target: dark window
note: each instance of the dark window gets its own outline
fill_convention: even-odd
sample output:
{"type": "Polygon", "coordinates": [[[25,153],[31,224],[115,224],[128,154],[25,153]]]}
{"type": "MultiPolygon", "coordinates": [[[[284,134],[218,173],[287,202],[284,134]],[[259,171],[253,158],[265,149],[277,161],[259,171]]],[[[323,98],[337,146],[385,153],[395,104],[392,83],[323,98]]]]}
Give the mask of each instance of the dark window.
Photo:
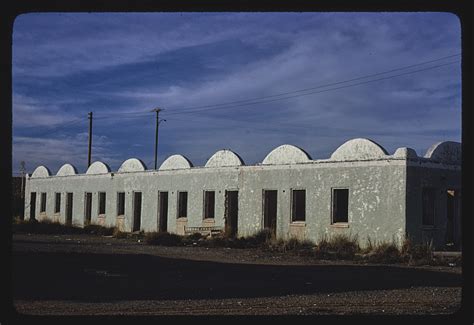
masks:
{"type": "Polygon", "coordinates": [[[60,211],[61,199],[61,193],[55,193],[55,208],[54,212],[57,213],[61,212],[60,211]]]}
{"type": "Polygon", "coordinates": [[[99,209],[98,213],[99,215],[107,213],[106,212],[106,193],[104,192],[99,192],[99,209]]]}
{"type": "Polygon", "coordinates": [[[292,193],[292,221],[305,221],[305,190],[293,190],[292,193]]]}
{"type": "Polygon", "coordinates": [[[424,188],[422,192],[422,210],[423,208],[422,217],[422,225],[434,226],[435,204],[435,189],[431,188],[424,188]]]}
{"type": "Polygon", "coordinates": [[[186,218],[187,216],[187,192],[178,192],[178,216],[176,217],[181,218],[181,217],[186,218]]]}
{"type": "Polygon", "coordinates": [[[45,212],[46,210],[46,193],[41,193],[41,199],[40,212],[45,212]]]}
{"type": "Polygon", "coordinates": [[[349,189],[333,189],[333,193],[332,200],[333,198],[332,207],[333,211],[332,216],[333,223],[348,223],[348,207],[349,189]]]}
{"type": "Polygon", "coordinates": [[[125,213],[125,192],[119,192],[117,197],[118,202],[117,203],[117,215],[124,215],[125,213]]]}
{"type": "Polygon", "coordinates": [[[214,218],[215,214],[215,192],[213,191],[205,191],[204,194],[204,218],[214,218]]]}

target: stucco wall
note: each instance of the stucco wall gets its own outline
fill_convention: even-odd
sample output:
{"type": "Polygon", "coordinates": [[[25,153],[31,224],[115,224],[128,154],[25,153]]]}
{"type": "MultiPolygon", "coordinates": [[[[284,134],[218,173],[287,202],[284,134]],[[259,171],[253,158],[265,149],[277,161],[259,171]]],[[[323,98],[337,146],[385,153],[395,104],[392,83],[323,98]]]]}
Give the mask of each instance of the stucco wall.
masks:
{"type": "Polygon", "coordinates": [[[399,148],[390,156],[383,147],[368,139],[352,139],[338,147],[329,159],[314,160],[302,149],[289,145],[282,145],[271,151],[260,165],[245,166],[239,156],[229,150],[221,150],[212,156],[204,167],[194,167],[188,159],[179,155],[170,156],[158,170],[148,170],[140,160],[132,158],[125,161],[118,172],[111,172],[107,166],[98,162],[94,163],[86,174],[75,174],[74,166],[67,166],[68,176],[53,176],[45,166],[38,167],[26,183],[25,218],[30,216],[30,192],[37,192],[36,219],[47,218],[65,223],[66,193],[71,191],[74,195],[73,214],[73,225],[84,226],[85,192],[92,192],[92,223],[113,226],[121,225],[125,231],[131,231],[133,224],[133,191],[142,192],[141,231],[158,231],[158,191],[168,191],[168,213],[167,228],[169,232],[182,233],[183,226],[225,226],[225,190],[238,190],[238,236],[250,236],[263,228],[263,190],[277,190],[277,238],[288,238],[292,236],[317,242],[325,236],[340,234],[356,236],[363,247],[369,238],[373,241],[395,241],[400,245],[407,233],[418,242],[432,237],[436,247],[440,247],[444,243],[446,208],[446,189],[460,189],[461,172],[460,168],[461,154],[460,144],[453,142],[441,142],[434,145],[422,159],[411,148],[399,148]],[[421,190],[423,186],[435,187],[440,194],[436,202],[435,228],[427,230],[421,227],[422,209],[421,190]],[[332,224],[332,188],[347,188],[349,192],[348,224],[332,224]],[[304,222],[291,223],[291,189],[306,190],[306,217],[304,222]],[[204,190],[215,191],[215,218],[209,224],[203,220],[204,190]],[[188,191],[187,219],[177,220],[178,191],[188,191]],[[117,219],[117,192],[125,192],[125,220],[117,219]],[[98,192],[106,192],[106,218],[98,218],[98,192]],[[54,213],[54,192],[61,192],[61,214],[54,213]],[[41,192],[47,192],[47,207],[45,215],[40,214],[41,192]]]}
{"type": "Polygon", "coordinates": [[[404,205],[405,176],[404,160],[382,160],[370,162],[349,162],[317,163],[294,165],[250,166],[134,172],[93,175],[54,176],[28,179],[28,191],[37,192],[37,214],[39,219],[40,192],[47,191],[47,217],[65,222],[66,192],[74,192],[73,217],[73,225],[84,226],[84,192],[92,192],[92,223],[98,223],[98,192],[107,192],[105,226],[116,226],[117,202],[117,192],[124,191],[126,196],[124,230],[131,231],[133,214],[132,199],[134,190],[142,192],[142,210],[141,229],[147,231],[156,231],[158,227],[158,191],[168,191],[168,231],[176,233],[177,199],[177,191],[188,191],[188,226],[203,226],[203,191],[208,190],[215,190],[215,226],[224,226],[224,203],[226,190],[239,190],[239,200],[238,236],[248,236],[263,228],[262,202],[264,189],[278,189],[277,237],[288,238],[291,219],[290,213],[291,189],[306,189],[306,220],[303,233],[305,239],[316,241],[324,236],[336,233],[357,234],[360,240],[365,242],[368,236],[375,240],[383,240],[400,239],[404,233],[404,205]],[[331,191],[333,187],[349,188],[349,223],[347,228],[337,228],[331,225],[331,191]],[[54,217],[54,192],[62,192],[60,216],[54,217]]]}
{"type": "MultiPolygon", "coordinates": [[[[445,239],[447,222],[447,189],[461,190],[461,177],[460,166],[447,165],[428,162],[415,161],[409,163],[407,169],[407,232],[412,239],[416,242],[428,241],[433,240],[434,247],[443,247],[445,243],[445,239]],[[435,189],[434,227],[427,227],[422,225],[422,189],[425,187],[430,187],[435,189]]],[[[456,225],[456,232],[459,236],[461,231],[460,224],[460,213],[456,225]]]]}

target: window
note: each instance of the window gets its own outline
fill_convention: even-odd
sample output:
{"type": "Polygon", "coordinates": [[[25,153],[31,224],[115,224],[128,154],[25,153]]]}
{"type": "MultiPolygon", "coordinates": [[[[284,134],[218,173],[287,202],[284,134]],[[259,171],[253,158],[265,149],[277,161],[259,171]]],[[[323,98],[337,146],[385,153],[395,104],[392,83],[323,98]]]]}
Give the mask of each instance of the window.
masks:
{"type": "Polygon", "coordinates": [[[40,212],[45,212],[46,210],[46,193],[41,193],[41,199],[40,212]]]}
{"type": "Polygon", "coordinates": [[[61,198],[61,193],[55,193],[55,207],[54,211],[55,213],[59,213],[60,212],[61,198]]]}
{"type": "Polygon", "coordinates": [[[210,218],[214,218],[215,212],[215,192],[213,191],[204,191],[204,217],[205,219],[210,218]]]}
{"type": "Polygon", "coordinates": [[[332,198],[332,223],[348,223],[348,209],[349,189],[333,189],[332,198]]]}
{"type": "Polygon", "coordinates": [[[435,206],[435,189],[431,188],[423,188],[422,193],[422,225],[425,226],[433,226],[434,224],[435,206]]]}
{"type": "Polygon", "coordinates": [[[305,221],[305,190],[292,190],[292,221],[305,221]]]}
{"type": "Polygon", "coordinates": [[[187,216],[187,192],[178,192],[178,218],[186,218],[187,216]]]}
{"type": "Polygon", "coordinates": [[[101,215],[106,213],[106,193],[104,192],[99,192],[99,202],[98,206],[99,206],[98,214],[101,215]]]}
{"type": "Polygon", "coordinates": [[[119,192],[117,196],[117,201],[118,199],[117,206],[117,215],[120,216],[124,215],[125,213],[125,192],[119,192]]]}

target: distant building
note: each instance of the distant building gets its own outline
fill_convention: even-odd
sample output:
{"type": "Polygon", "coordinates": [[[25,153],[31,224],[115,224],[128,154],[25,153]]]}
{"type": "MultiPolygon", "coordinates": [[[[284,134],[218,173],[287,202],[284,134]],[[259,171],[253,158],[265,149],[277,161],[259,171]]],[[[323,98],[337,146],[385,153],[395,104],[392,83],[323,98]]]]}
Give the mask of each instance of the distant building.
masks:
{"type": "Polygon", "coordinates": [[[329,159],[314,160],[303,150],[291,145],[282,145],[270,152],[260,164],[247,166],[238,155],[229,150],[220,150],[210,157],[205,166],[194,167],[190,161],[181,155],[172,155],[164,161],[158,170],[148,170],[140,160],[133,158],[126,160],[115,173],[105,163],[97,161],[90,165],[85,174],[77,174],[76,168],[69,164],[64,164],[53,177],[45,166],[39,166],[26,181],[25,218],[48,219],[79,226],[90,223],[108,226],[116,226],[125,231],[166,231],[183,235],[191,227],[220,227],[232,235],[249,236],[267,227],[279,238],[295,237],[316,242],[325,236],[337,234],[356,235],[363,247],[369,237],[372,241],[395,241],[400,245],[407,236],[418,242],[432,240],[435,247],[442,247],[447,243],[460,244],[461,157],[461,144],[454,142],[443,142],[433,145],[422,158],[411,148],[399,148],[390,156],[383,147],[370,140],[361,138],[348,141],[335,150],[329,159]]]}

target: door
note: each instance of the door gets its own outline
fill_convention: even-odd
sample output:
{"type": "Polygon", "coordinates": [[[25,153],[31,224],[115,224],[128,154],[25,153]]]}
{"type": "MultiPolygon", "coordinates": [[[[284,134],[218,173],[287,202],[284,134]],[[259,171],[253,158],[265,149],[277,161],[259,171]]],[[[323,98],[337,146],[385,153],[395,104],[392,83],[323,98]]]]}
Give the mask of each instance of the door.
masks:
{"type": "Polygon", "coordinates": [[[134,192],[133,205],[133,225],[132,230],[133,232],[138,231],[140,230],[141,226],[141,215],[142,197],[142,193],[140,192],[134,192]]]}
{"type": "Polygon", "coordinates": [[[168,210],[168,192],[159,192],[159,203],[158,201],[159,207],[159,215],[158,226],[159,224],[158,230],[164,232],[168,231],[167,230],[168,210]]]}
{"type": "Polygon", "coordinates": [[[85,195],[85,212],[84,219],[85,217],[84,224],[86,225],[90,225],[91,221],[92,209],[92,193],[90,192],[86,192],[85,195]]]}
{"type": "Polygon", "coordinates": [[[32,192],[30,196],[30,220],[35,220],[36,218],[36,192],[32,192]]]}
{"type": "Polygon", "coordinates": [[[225,200],[225,210],[226,230],[227,234],[231,237],[235,237],[238,232],[238,191],[226,191],[225,200]]]}
{"type": "Polygon", "coordinates": [[[446,228],[445,241],[446,245],[451,246],[456,246],[459,241],[457,234],[457,229],[459,205],[459,201],[458,200],[459,196],[457,190],[447,190],[446,195],[447,193],[446,202],[446,209],[447,207],[446,214],[447,219],[446,222],[446,228]]]}
{"type": "Polygon", "coordinates": [[[269,229],[274,236],[276,235],[277,217],[277,190],[264,190],[264,228],[269,229]]]}
{"type": "Polygon", "coordinates": [[[66,225],[72,225],[72,220],[73,202],[73,193],[67,193],[66,198],[66,225]]]}

